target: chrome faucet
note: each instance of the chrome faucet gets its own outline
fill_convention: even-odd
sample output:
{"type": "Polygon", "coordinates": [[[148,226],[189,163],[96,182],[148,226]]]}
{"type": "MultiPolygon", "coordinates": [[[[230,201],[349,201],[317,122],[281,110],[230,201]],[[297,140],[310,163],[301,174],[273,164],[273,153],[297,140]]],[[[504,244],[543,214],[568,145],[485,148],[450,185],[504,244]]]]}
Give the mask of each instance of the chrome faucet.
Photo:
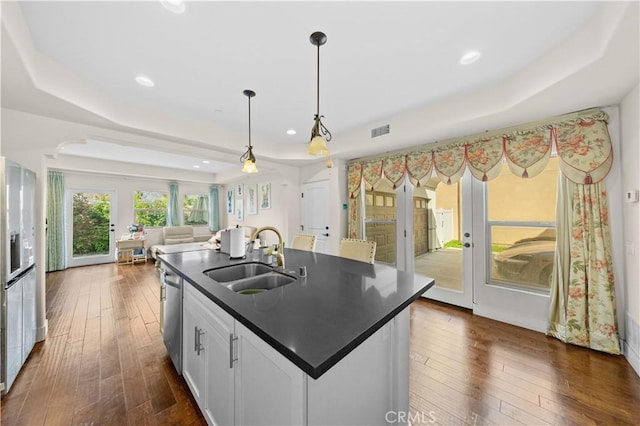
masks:
{"type": "Polygon", "coordinates": [[[250,245],[252,248],[256,239],[261,232],[269,230],[273,231],[278,237],[279,241],[277,248],[277,254],[276,256],[277,266],[283,269],[285,268],[285,261],[283,252],[284,248],[283,239],[281,234],[275,227],[271,226],[264,226],[259,228],[255,231],[251,237],[250,241],[250,245]]]}

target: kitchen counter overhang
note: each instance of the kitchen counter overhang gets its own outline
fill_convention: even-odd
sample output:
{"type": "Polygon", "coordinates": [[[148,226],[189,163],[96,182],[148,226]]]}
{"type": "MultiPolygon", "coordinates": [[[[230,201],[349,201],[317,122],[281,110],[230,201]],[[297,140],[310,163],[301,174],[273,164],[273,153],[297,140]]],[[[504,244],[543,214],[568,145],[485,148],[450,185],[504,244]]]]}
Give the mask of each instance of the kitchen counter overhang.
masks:
{"type": "Polygon", "coordinates": [[[292,249],[285,249],[286,273],[298,279],[293,283],[258,294],[246,295],[236,293],[211,279],[202,272],[213,268],[259,260],[248,255],[247,259],[231,260],[228,255],[211,250],[159,255],[159,259],[183,278],[186,284],[193,286],[314,379],[318,378],[435,284],[433,279],[412,273],[400,271],[388,265],[363,263],[335,256],[292,249]],[[300,266],[306,266],[307,276],[302,278],[298,273],[300,266]]]}

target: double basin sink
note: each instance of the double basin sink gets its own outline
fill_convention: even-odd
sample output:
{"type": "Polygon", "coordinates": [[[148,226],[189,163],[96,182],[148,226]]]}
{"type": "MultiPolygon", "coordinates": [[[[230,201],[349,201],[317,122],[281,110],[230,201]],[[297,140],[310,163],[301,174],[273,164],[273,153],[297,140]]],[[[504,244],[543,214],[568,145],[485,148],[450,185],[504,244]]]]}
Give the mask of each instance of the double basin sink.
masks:
{"type": "Polygon", "coordinates": [[[289,284],[297,280],[295,277],[280,272],[274,271],[274,268],[266,264],[255,262],[249,262],[205,270],[203,273],[217,283],[239,294],[255,294],[260,293],[289,284]]]}

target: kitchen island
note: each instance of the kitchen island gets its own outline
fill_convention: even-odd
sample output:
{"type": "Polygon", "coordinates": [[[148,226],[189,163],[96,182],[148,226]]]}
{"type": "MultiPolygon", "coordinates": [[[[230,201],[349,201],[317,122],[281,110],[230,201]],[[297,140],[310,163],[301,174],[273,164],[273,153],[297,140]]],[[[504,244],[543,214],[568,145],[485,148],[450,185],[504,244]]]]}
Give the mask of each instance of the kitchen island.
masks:
{"type": "Polygon", "coordinates": [[[183,329],[183,375],[208,422],[213,424],[385,424],[400,417],[392,413],[408,411],[409,318],[408,305],[433,285],[433,279],[401,271],[386,265],[373,265],[333,256],[291,249],[285,249],[286,269],[277,271],[293,279],[291,283],[257,294],[238,294],[204,273],[233,265],[266,260],[257,254],[249,254],[245,260],[230,260],[228,255],[213,251],[187,252],[159,256],[163,266],[172,270],[184,280],[183,329]],[[306,277],[300,274],[300,267],[306,268],[306,277]]]}

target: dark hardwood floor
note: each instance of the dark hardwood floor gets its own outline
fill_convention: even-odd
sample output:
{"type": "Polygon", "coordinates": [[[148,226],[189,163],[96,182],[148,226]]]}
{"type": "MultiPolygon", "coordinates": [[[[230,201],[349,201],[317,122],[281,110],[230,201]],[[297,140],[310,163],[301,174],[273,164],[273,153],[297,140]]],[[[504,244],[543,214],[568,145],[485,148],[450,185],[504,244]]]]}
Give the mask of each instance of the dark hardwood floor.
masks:
{"type": "MultiPolygon", "coordinates": [[[[47,315],[49,322],[49,335],[46,341],[37,344],[9,394],[2,399],[2,425],[126,425],[205,424],[182,378],[176,374],[162,342],[158,327],[159,303],[158,279],[153,264],[117,265],[111,264],[78,268],[47,274],[47,315]]],[[[637,425],[640,421],[640,380],[624,358],[566,345],[544,335],[475,316],[464,310],[423,300],[413,303],[411,310],[411,353],[410,418],[413,424],[507,424],[577,424],[637,425]]]]}

